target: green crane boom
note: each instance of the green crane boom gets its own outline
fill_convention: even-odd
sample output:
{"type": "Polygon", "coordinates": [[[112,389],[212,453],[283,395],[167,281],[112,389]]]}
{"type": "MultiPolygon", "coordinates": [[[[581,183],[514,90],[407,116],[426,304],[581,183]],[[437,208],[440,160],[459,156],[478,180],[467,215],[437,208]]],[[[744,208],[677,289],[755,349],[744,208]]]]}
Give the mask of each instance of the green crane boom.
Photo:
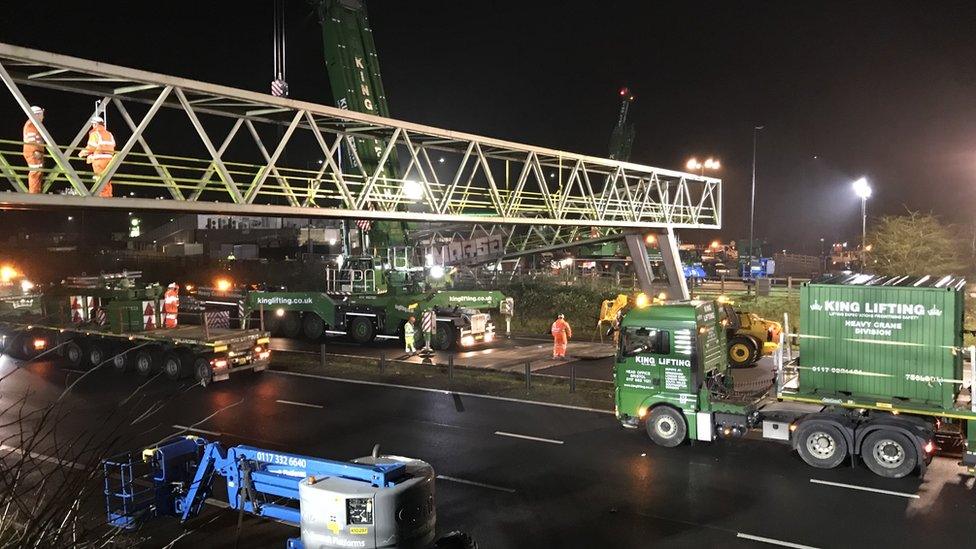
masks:
{"type": "MultiPolygon", "coordinates": [[[[386,117],[390,116],[387,100],[382,81],[376,49],[365,6],[361,0],[312,0],[312,4],[316,6],[322,30],[326,66],[335,105],[339,108],[386,117]]],[[[386,143],[380,140],[349,137],[349,145],[345,147],[345,156],[350,172],[355,173],[361,168],[368,175],[376,170],[386,143]]],[[[383,247],[406,244],[405,225],[399,222],[374,222],[370,230],[374,246],[383,247]]],[[[400,184],[400,179],[395,168],[398,164],[396,152],[392,151],[381,176],[388,186],[386,190],[396,193],[400,184]]]]}
{"type": "Polygon", "coordinates": [[[634,102],[635,97],[626,86],[619,90],[619,95],[621,99],[621,104],[616,125],[612,132],[610,141],[609,156],[612,159],[624,161],[629,161],[633,142],[635,137],[635,129],[633,124],[627,122],[627,118],[630,104],[634,102]]]}

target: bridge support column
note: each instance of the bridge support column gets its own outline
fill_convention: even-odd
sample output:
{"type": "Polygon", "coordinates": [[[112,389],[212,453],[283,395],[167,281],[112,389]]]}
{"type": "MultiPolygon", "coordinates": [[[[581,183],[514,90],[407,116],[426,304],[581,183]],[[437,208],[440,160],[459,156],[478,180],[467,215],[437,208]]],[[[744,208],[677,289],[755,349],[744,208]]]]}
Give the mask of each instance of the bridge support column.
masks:
{"type": "MultiPolygon", "coordinates": [[[[673,229],[669,228],[666,230],[656,234],[669,286],[668,299],[686,300],[691,298],[689,293],[678,251],[678,243],[673,229]]],[[[634,233],[626,235],[625,239],[641,291],[650,295],[654,292],[651,286],[654,279],[651,269],[645,241],[643,235],[634,233]]]]}

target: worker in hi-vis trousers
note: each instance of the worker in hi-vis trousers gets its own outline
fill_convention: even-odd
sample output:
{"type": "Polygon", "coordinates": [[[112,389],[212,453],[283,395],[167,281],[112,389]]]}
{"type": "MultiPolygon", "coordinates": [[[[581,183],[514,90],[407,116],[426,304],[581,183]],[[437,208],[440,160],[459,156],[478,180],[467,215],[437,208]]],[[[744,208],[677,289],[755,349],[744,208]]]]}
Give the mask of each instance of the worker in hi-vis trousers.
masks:
{"type": "Polygon", "coordinates": [[[164,294],[163,304],[164,320],[164,327],[169,328],[176,328],[178,324],[179,300],[179,286],[175,283],[170,283],[164,294]]]}
{"type": "Polygon", "coordinates": [[[572,337],[572,332],[571,327],[565,319],[563,314],[559,314],[557,318],[551,327],[551,331],[553,338],[553,358],[565,358],[568,344],[568,340],[572,337]]]}
{"type": "MultiPolygon", "coordinates": [[[[105,127],[104,120],[101,116],[95,115],[90,120],[92,127],[89,132],[87,146],[80,152],[80,156],[86,159],[87,163],[91,164],[96,183],[100,180],[100,176],[104,172],[114,155],[115,149],[115,142],[114,137],[105,127]]],[[[112,182],[107,181],[98,196],[102,197],[112,197],[112,182]]]]}
{"type": "MultiPolygon", "coordinates": [[[[28,119],[23,128],[23,155],[29,168],[28,183],[29,194],[38,194],[42,192],[43,174],[42,170],[44,166],[45,152],[45,146],[43,138],[32,121],[28,119]]],[[[31,111],[39,121],[43,121],[44,111],[41,107],[32,106],[31,111]]]]}
{"type": "Polygon", "coordinates": [[[412,354],[416,354],[415,341],[415,316],[410,316],[404,326],[404,332],[405,352],[412,354]]]}

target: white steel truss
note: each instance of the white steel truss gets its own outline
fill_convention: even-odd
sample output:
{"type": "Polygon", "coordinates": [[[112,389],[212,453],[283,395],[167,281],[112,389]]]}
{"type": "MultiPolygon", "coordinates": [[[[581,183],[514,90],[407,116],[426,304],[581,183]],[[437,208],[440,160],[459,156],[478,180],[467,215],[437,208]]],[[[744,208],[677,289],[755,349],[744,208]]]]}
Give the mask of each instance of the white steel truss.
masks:
{"type": "MultiPolygon", "coordinates": [[[[721,228],[721,181],[714,178],[532,146],[337,109],[331,107],[9,45],[0,43],[0,77],[11,97],[39,129],[54,165],[47,168],[43,194],[28,194],[20,140],[0,140],[0,181],[12,192],[0,193],[0,205],[180,210],[186,212],[443,222],[491,225],[530,225],[528,230],[506,230],[508,244],[521,249],[533,242],[552,244],[628,228],[721,228]],[[115,124],[111,128],[120,147],[102,177],[95,178],[76,156],[85,128],[68,141],[51,134],[31,112],[28,89],[40,88],[101,99],[115,124]],[[365,166],[356,156],[356,145],[364,140],[377,148],[379,163],[365,166]],[[111,179],[117,198],[101,198],[97,195],[111,179]],[[152,134],[157,123],[163,134],[152,134]],[[174,131],[174,119],[184,127],[174,131]]],[[[82,123],[90,113],[72,113],[82,123]]]]}

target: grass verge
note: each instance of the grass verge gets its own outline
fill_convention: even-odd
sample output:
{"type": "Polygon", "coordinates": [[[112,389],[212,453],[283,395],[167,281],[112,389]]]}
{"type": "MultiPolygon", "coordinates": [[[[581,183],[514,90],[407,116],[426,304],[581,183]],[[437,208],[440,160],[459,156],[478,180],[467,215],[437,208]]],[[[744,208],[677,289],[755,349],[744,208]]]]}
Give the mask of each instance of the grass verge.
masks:
{"type": "Polygon", "coordinates": [[[525,384],[524,374],[476,368],[454,367],[452,380],[446,365],[419,364],[386,360],[382,368],[378,359],[369,358],[328,356],[325,368],[320,364],[320,356],[282,352],[275,354],[272,364],[274,370],[313,374],[352,380],[370,381],[441,390],[485,395],[591,408],[613,411],[612,393],[613,385],[604,382],[576,379],[576,392],[570,392],[570,383],[568,378],[538,375],[532,375],[529,389],[525,384]]]}

